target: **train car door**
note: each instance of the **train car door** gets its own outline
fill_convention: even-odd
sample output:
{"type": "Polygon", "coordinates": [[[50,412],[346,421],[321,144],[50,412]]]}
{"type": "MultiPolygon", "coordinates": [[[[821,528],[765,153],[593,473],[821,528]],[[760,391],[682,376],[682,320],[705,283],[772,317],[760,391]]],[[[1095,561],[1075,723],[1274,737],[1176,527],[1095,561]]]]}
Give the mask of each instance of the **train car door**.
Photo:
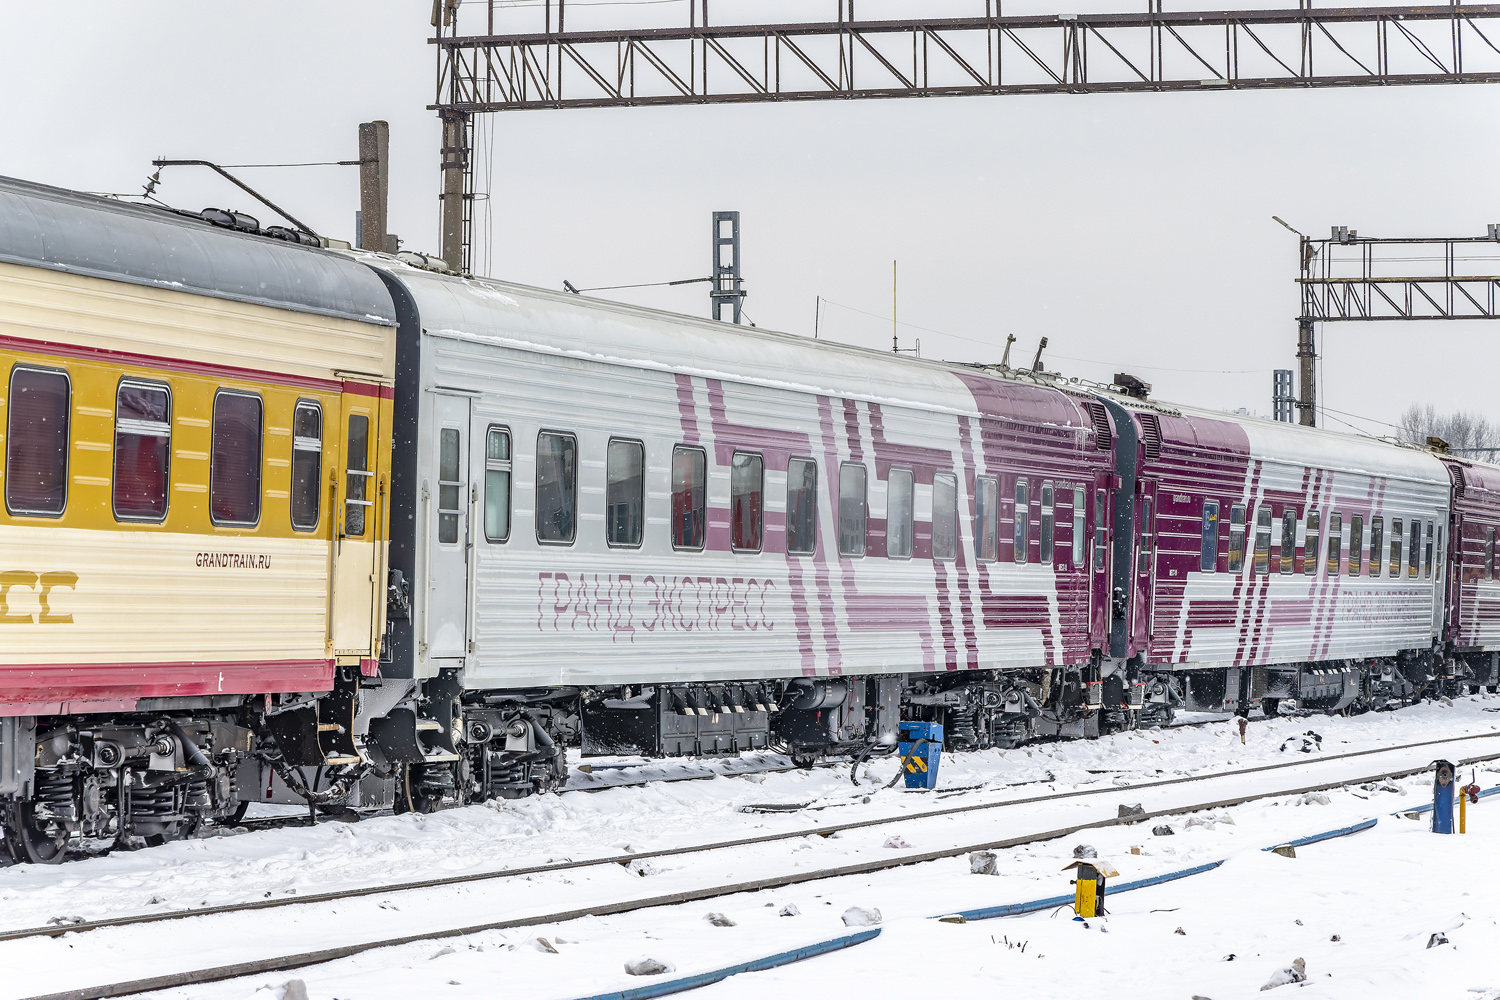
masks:
{"type": "Polygon", "coordinates": [[[422,493],[426,509],[428,598],[423,618],[428,658],[462,658],[468,653],[469,562],[472,544],[469,462],[470,397],[433,393],[434,416],[429,463],[422,493]]]}
{"type": "Polygon", "coordinates": [[[339,504],[334,512],[334,587],[332,637],[335,656],[373,657],[380,628],[380,602],[383,598],[382,534],[379,492],[375,468],[381,439],[379,397],[375,392],[365,393],[345,390],[338,424],[327,437],[339,442],[338,453],[341,466],[332,491],[339,504]]]}
{"type": "Polygon", "coordinates": [[[1090,606],[1090,635],[1092,647],[1102,649],[1106,647],[1110,624],[1110,535],[1109,531],[1112,487],[1114,479],[1113,473],[1103,473],[1096,478],[1091,505],[1090,606]]]}
{"type": "Polygon", "coordinates": [[[1132,639],[1133,651],[1149,655],[1154,599],[1156,482],[1141,479],[1138,488],[1136,531],[1136,562],[1134,578],[1132,620],[1132,639]]]}

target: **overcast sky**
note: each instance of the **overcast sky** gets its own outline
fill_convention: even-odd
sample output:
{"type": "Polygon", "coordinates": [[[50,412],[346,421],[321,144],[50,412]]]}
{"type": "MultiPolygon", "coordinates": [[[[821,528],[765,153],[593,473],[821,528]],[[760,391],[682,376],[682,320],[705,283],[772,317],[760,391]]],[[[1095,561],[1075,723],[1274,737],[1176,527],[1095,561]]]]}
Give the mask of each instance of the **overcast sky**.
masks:
{"type": "MultiPolygon", "coordinates": [[[[1008,333],[1027,360],[1045,335],[1049,368],[1106,381],[1126,369],[1153,383],[1159,399],[1269,413],[1272,368],[1295,368],[1296,238],[1270,219],[1274,213],[1312,236],[1344,223],[1367,235],[1479,235],[1500,218],[1500,87],[1471,86],[1293,92],[999,97],[513,113],[486,118],[480,188],[489,190],[493,226],[478,261],[491,276],[553,288],[674,280],[707,273],[712,210],[741,211],[748,314],[758,325],[812,336],[816,297],[824,298],[821,336],[877,348],[890,347],[891,262],[898,259],[902,346],[920,337],[923,357],[997,361],[1008,333]]],[[[260,0],[254,3],[76,0],[51,5],[4,0],[0,10],[0,173],[87,191],[138,192],[155,156],[203,158],[227,164],[355,158],[357,123],[383,117],[392,128],[391,227],[407,248],[438,252],[438,147],[429,0],[260,0]]],[[[1331,324],[1319,329],[1323,401],[1342,419],[1378,433],[1412,401],[1500,414],[1493,391],[1500,323],[1331,324]]],[[[244,171],[246,179],[325,234],[352,238],[358,181],[355,167],[244,171]]],[[[160,197],[181,208],[232,207],[272,216],[205,170],[166,171],[160,197]]],[[[702,285],[618,294],[637,302],[705,316],[707,291],[702,285]]],[[[635,11],[596,10],[598,22],[635,11]]]]}

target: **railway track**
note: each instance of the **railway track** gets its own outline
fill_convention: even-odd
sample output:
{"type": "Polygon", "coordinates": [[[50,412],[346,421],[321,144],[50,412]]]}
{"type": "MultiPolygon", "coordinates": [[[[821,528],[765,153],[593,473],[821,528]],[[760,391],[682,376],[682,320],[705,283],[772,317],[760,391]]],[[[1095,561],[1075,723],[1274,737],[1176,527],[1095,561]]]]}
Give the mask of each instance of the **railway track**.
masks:
{"type": "MultiPolygon", "coordinates": [[[[586,916],[605,916],[829,879],[860,875],[967,854],[971,851],[1001,849],[1058,838],[1081,831],[1241,804],[1249,801],[1367,783],[1424,771],[1435,748],[1483,750],[1464,759],[1464,763],[1500,759],[1498,733],[1429,741],[1139,784],[948,807],[705,844],[303,896],[253,901],[199,909],[116,917],[68,926],[49,926],[0,932],[0,946],[37,945],[37,940],[69,935],[70,956],[84,957],[77,949],[95,934],[135,934],[112,942],[107,947],[133,949],[171,935],[131,931],[132,926],[219,915],[233,922],[235,914],[289,907],[303,912],[342,903],[341,921],[350,901],[370,896],[395,897],[441,889],[444,902],[431,918],[444,925],[415,932],[350,942],[323,949],[181,971],[110,984],[85,986],[34,996],[30,1000],[97,1000],[162,989],[206,984],[244,976],[314,965],[385,947],[464,936],[479,932],[558,923],[586,916]],[[1131,798],[1165,788],[1216,784],[1241,787],[1236,794],[1195,795],[1157,803],[1142,814],[1125,817],[1096,815],[1003,838],[957,838],[961,842],[926,852],[904,852],[831,868],[796,871],[745,881],[720,881],[665,894],[596,901],[559,911],[535,912],[453,926],[456,887],[489,882],[518,892],[515,882],[555,873],[624,865],[651,860],[694,856],[710,870],[726,862],[718,855],[782,841],[987,812],[1042,802],[1053,804],[1111,794],[1131,798]],[[1397,758],[1400,765],[1349,773],[1359,766],[1346,763],[1379,755],[1397,758]],[[1279,772],[1327,770],[1338,763],[1338,777],[1308,782],[1310,775],[1282,776],[1279,772]],[[1261,788],[1243,789],[1257,775],[1261,788]],[[1426,749],[1419,762],[1408,752],[1426,749]]],[[[493,913],[493,901],[469,900],[484,916],[493,913]]],[[[374,914],[395,908],[384,897],[374,914]]],[[[421,907],[403,899],[403,905],[420,914],[421,907]]],[[[372,921],[362,918],[353,925],[368,928],[372,921]]],[[[13,962],[12,968],[32,967],[27,962],[13,962]]],[[[168,954],[154,967],[174,961],[168,954]]],[[[254,925],[266,937],[263,920],[254,925]]],[[[277,922],[295,924],[296,917],[277,922]]]]}

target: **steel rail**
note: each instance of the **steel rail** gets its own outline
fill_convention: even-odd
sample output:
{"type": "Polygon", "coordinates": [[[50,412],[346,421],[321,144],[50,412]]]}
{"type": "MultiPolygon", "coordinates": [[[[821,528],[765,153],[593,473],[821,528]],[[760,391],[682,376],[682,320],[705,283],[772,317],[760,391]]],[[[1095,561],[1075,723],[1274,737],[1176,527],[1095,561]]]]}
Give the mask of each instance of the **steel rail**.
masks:
{"type": "MultiPolygon", "coordinates": [[[[54,937],[109,928],[221,914],[325,903],[360,897],[448,887],[461,884],[518,877],[726,850],[815,836],[824,837],[859,829],[1107,794],[1127,794],[1194,782],[1216,780],[1432,746],[1500,737],[1500,732],[1440,739],[1213,773],[1179,777],[1125,786],[1109,786],[992,802],[979,803],[807,828],[677,848],[669,848],[523,867],[440,877],[402,883],[360,887],[299,896],[255,900],[188,909],[106,918],[92,921],[0,931],[0,943],[35,937],[54,937]]],[[[1349,779],[1318,787],[1324,788],[1375,779],[1349,779]]],[[[1500,758],[1499,753],[1470,759],[1466,763],[1500,758]]]]}
{"type": "MultiPolygon", "coordinates": [[[[1238,805],[1257,800],[1322,791],[1426,772],[1430,764],[1335,781],[1236,796],[1067,826],[1048,831],[819,870],[799,872],[633,900],[579,907],[557,912],[428,931],[308,952],[29,997],[24,1000],[104,1000],[317,965],[388,947],[467,936],[484,932],[559,923],[591,916],[607,916],[837,878],[862,875],[960,856],[975,851],[1004,849],[1061,838],[1086,830],[1141,823],[1161,818],[1238,805]]],[[[1434,741],[1343,755],[1347,757],[1476,739],[1484,736],[1434,741]]],[[[1460,766],[1500,758],[1500,752],[1458,760],[1460,766]]],[[[1228,776],[1233,772],[1190,779],[1203,780],[1228,776]]]]}

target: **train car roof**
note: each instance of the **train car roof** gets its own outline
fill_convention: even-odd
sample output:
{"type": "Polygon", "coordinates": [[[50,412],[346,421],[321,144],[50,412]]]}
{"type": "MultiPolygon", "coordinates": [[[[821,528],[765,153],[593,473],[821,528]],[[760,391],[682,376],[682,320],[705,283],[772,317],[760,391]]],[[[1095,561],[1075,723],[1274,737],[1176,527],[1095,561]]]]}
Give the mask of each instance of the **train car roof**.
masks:
{"type": "MultiPolygon", "coordinates": [[[[1186,421],[1161,421],[1162,440],[1183,447],[1205,447],[1224,451],[1226,438],[1214,426],[1232,425],[1242,430],[1248,442],[1251,457],[1330,470],[1378,474],[1434,483],[1446,483],[1449,477],[1443,463],[1431,452],[1383,439],[1277,421],[1248,415],[1170,404],[1186,421]]],[[[1124,406],[1144,413],[1153,411],[1126,397],[1113,397],[1124,406]]]]}
{"type": "Polygon", "coordinates": [[[912,358],[794,335],[483,278],[463,278],[422,270],[385,255],[359,254],[360,258],[393,274],[412,294],[426,332],[536,351],[735,382],[973,416],[998,416],[1089,432],[1092,427],[1077,404],[1065,394],[1045,385],[999,379],[969,366],[912,358]],[[970,388],[975,379],[991,384],[995,391],[976,394],[970,388]]]}
{"type": "Polygon", "coordinates": [[[0,176],[0,261],[381,325],[395,325],[395,311],[388,292],[377,276],[342,254],[217,227],[193,217],[150,206],[137,205],[0,176]]]}

